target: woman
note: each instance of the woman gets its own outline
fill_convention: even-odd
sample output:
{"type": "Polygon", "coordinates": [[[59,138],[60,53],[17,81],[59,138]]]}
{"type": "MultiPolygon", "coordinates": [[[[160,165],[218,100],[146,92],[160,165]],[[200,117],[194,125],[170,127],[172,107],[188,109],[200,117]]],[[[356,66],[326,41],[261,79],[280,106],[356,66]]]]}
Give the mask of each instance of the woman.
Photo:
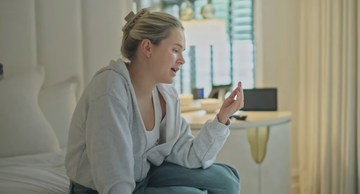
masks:
{"type": "Polygon", "coordinates": [[[158,12],[151,13],[149,9],[142,9],[135,16],[132,12],[126,17],[127,23],[123,29],[123,34],[121,54],[130,62],[126,63],[122,60],[111,61],[110,65],[98,71],[84,91],[78,103],[74,113],[70,128],[66,160],[66,171],[71,180],[70,187],[70,193],[135,194],[201,193],[226,194],[238,194],[240,190],[239,177],[234,169],[224,164],[213,164],[216,155],[223,145],[229,133],[229,116],[243,107],[243,96],[241,82],[225,101],[216,117],[207,122],[196,137],[192,136],[188,123],[181,117],[178,95],[175,89],[170,85],[181,65],[185,63],[182,53],[185,47],[184,29],[180,21],[169,14],[158,12]]]}

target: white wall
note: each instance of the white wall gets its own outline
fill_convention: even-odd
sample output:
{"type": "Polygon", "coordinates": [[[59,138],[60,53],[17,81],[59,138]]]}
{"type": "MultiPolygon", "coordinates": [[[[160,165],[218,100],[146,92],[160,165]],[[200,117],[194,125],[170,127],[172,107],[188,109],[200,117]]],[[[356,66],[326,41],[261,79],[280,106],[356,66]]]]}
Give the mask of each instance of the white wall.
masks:
{"type": "MultiPolygon", "coordinates": [[[[295,174],[294,179],[297,180],[296,170],[298,165],[297,162],[297,143],[296,134],[298,103],[298,64],[299,14],[299,4],[300,0],[255,0],[257,1],[261,1],[261,20],[262,24],[261,28],[262,50],[262,71],[263,77],[262,79],[264,87],[278,87],[278,106],[279,110],[289,110],[293,112],[292,135],[292,139],[293,145],[292,150],[293,158],[292,156],[293,169],[295,174]]],[[[296,183],[293,187],[297,187],[296,183]]]]}
{"type": "Polygon", "coordinates": [[[70,0],[55,1],[39,0],[0,0],[0,61],[4,66],[4,77],[8,76],[29,67],[40,65],[45,66],[45,85],[52,85],[73,77],[79,78],[81,86],[78,91],[82,91],[84,85],[86,85],[97,70],[104,66],[108,65],[111,59],[116,59],[120,57],[120,46],[122,33],[121,29],[125,22],[124,18],[132,9],[132,1],[128,0],[109,0],[105,1],[89,0],[76,1],[70,0]]]}

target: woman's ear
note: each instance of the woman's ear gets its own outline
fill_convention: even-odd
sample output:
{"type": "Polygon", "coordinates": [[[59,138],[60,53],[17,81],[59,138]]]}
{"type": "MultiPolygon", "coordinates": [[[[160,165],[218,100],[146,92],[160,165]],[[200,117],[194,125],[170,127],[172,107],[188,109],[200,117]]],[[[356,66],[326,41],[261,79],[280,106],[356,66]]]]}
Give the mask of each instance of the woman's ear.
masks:
{"type": "Polygon", "coordinates": [[[152,48],[152,44],[150,40],[149,39],[146,39],[142,40],[140,47],[141,47],[141,51],[145,56],[149,58],[151,56],[152,48]]]}

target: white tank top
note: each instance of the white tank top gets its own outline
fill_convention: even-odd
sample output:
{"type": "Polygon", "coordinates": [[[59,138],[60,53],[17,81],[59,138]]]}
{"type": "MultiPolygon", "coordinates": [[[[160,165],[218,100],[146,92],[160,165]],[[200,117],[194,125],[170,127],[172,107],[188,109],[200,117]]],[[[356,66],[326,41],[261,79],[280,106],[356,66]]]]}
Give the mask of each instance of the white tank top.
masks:
{"type": "Polygon", "coordinates": [[[155,123],[154,128],[150,131],[146,131],[147,142],[147,146],[146,151],[150,149],[155,146],[160,144],[160,131],[162,116],[162,112],[157,87],[155,87],[152,92],[152,96],[153,100],[155,117],[155,123]]]}

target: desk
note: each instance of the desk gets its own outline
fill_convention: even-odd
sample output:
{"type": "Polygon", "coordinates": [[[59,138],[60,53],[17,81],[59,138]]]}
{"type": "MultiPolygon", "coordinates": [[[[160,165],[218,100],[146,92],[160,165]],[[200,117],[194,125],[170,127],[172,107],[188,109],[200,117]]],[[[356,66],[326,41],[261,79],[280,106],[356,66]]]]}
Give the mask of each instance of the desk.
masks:
{"type": "MultiPolygon", "coordinates": [[[[272,111],[270,112],[244,112],[247,116],[246,121],[231,120],[230,130],[230,134],[226,142],[220,151],[217,156],[216,162],[229,164],[237,170],[241,179],[241,194],[291,194],[291,112],[286,112],[272,111]]],[[[207,114],[203,111],[198,111],[182,113],[182,116],[186,119],[190,126],[194,135],[196,135],[207,120],[215,118],[216,114],[207,114]]]]}
{"type": "Polygon", "coordinates": [[[190,112],[202,110],[201,105],[200,107],[200,103],[202,99],[195,99],[197,100],[193,100],[192,103],[188,104],[190,105],[185,104],[184,106],[180,106],[181,113],[190,112]]]}

